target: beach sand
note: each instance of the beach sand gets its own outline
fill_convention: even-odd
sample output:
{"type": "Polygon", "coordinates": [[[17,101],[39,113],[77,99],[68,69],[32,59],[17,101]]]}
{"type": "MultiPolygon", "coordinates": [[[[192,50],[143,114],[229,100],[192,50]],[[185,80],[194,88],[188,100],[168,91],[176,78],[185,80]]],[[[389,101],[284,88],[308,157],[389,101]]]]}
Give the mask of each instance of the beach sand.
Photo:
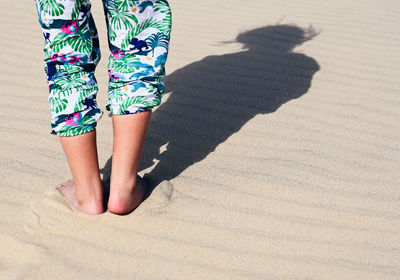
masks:
{"type": "MultiPolygon", "coordinates": [[[[108,213],[97,216],[86,215],[73,210],[54,188],[69,178],[69,170],[57,137],[50,135],[48,94],[43,65],[43,40],[33,0],[3,0],[1,9],[0,80],[0,112],[1,116],[0,137],[0,279],[307,279],[400,279],[400,31],[400,2],[393,0],[316,1],[308,0],[197,1],[169,0],[173,13],[173,26],[166,82],[167,92],[160,107],[155,110],[147,140],[140,174],[148,177],[154,189],[146,201],[130,215],[118,216],[108,213]]],[[[99,32],[103,57],[95,73],[100,87],[98,102],[103,110],[107,95],[107,63],[108,49],[101,0],[92,0],[92,9],[99,32]]],[[[97,128],[100,167],[105,180],[109,177],[112,146],[111,116],[105,112],[97,128]]]]}

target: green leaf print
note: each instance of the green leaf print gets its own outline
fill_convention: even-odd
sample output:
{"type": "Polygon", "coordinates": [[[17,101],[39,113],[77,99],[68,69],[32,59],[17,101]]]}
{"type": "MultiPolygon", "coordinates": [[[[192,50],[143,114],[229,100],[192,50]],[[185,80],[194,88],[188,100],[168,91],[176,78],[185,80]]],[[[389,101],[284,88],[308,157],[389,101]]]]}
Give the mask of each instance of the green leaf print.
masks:
{"type": "Polygon", "coordinates": [[[56,35],[56,36],[50,44],[49,48],[53,50],[55,52],[60,52],[60,50],[64,48],[67,44],[68,37],[71,35],[67,34],[61,32],[56,35]]]}
{"type": "Polygon", "coordinates": [[[129,6],[129,0],[114,0],[114,4],[116,8],[120,11],[124,11],[128,10],[129,6]]]}
{"type": "Polygon", "coordinates": [[[81,121],[80,125],[87,125],[92,124],[97,122],[96,118],[93,116],[91,116],[85,115],[81,121]]]}
{"type": "Polygon", "coordinates": [[[165,16],[162,20],[164,24],[169,26],[170,29],[171,23],[171,10],[167,1],[163,0],[157,0],[155,6],[154,11],[163,14],[165,14],[165,16]]]}
{"type": "Polygon", "coordinates": [[[138,21],[136,17],[128,11],[118,11],[118,10],[111,7],[109,9],[110,19],[111,29],[119,30],[124,29],[129,29],[133,28],[133,25],[131,21],[133,21],[135,24],[139,22],[138,21]]]}
{"type": "Polygon", "coordinates": [[[140,1],[138,0],[114,0],[114,3],[117,9],[121,11],[126,11],[131,7],[135,5],[140,1]]]}
{"type": "Polygon", "coordinates": [[[83,87],[81,87],[87,83],[84,80],[74,79],[71,77],[67,77],[59,79],[57,79],[57,93],[61,96],[65,97],[70,95],[75,91],[82,91],[83,87]]]}
{"type": "Polygon", "coordinates": [[[78,37],[73,37],[68,40],[68,43],[76,52],[89,54],[90,53],[91,53],[92,46],[92,42],[90,38],[78,37]]]}
{"type": "Polygon", "coordinates": [[[127,35],[123,40],[121,46],[123,49],[127,49],[131,40],[137,36],[146,29],[149,28],[154,28],[165,34],[166,35],[166,37],[169,32],[170,27],[165,25],[164,23],[154,18],[149,18],[142,22],[142,23],[135,26],[135,28],[131,29],[127,35]]]}
{"type": "Polygon", "coordinates": [[[108,31],[109,40],[111,41],[115,41],[116,37],[117,39],[117,34],[113,29],[109,28],[108,31]]]}
{"type": "Polygon", "coordinates": [[[126,65],[121,61],[119,61],[112,59],[109,64],[109,68],[112,69],[117,72],[124,74],[131,73],[131,67],[130,67],[126,65]]]}
{"type": "MultiPolygon", "coordinates": [[[[125,99],[127,95],[124,89],[124,87],[120,87],[120,85],[116,85],[114,89],[112,88],[110,89],[112,89],[109,93],[109,98],[114,102],[112,103],[121,104],[124,99],[125,99]]],[[[110,85],[111,87],[111,84],[110,85]]]]}
{"type": "Polygon", "coordinates": [[[54,52],[59,52],[67,45],[71,46],[74,51],[87,54],[91,53],[92,47],[91,33],[87,26],[82,28],[80,27],[77,34],[69,34],[61,32],[55,37],[51,43],[50,48],[52,48],[54,52]]]}
{"type": "Polygon", "coordinates": [[[122,60],[116,60],[115,58],[111,57],[109,61],[109,68],[115,70],[113,71],[118,72],[124,74],[132,73],[140,69],[139,68],[138,66],[135,66],[134,62],[140,62],[140,58],[138,57],[126,55],[122,60]]]}
{"type": "Polygon", "coordinates": [[[86,0],[76,0],[76,2],[72,11],[72,12],[71,16],[72,20],[77,20],[79,16],[80,12],[80,9],[82,5],[85,1],[86,0]]]}
{"type": "Polygon", "coordinates": [[[86,26],[83,28],[79,28],[78,32],[75,37],[71,37],[68,41],[68,44],[76,51],[82,53],[87,53],[87,54],[91,53],[92,48],[92,44],[91,33],[88,27],[86,26]]]}
{"type": "Polygon", "coordinates": [[[147,100],[143,97],[137,96],[133,96],[135,97],[130,97],[126,98],[122,105],[120,107],[120,113],[123,114],[125,110],[126,110],[131,106],[137,104],[143,105],[143,106],[147,107],[151,107],[155,105],[154,102],[149,101],[147,100]]]}
{"type": "Polygon", "coordinates": [[[50,98],[49,101],[51,107],[51,111],[57,113],[57,114],[59,113],[67,107],[68,101],[67,99],[63,99],[56,97],[52,97],[54,98],[50,98]]]}
{"type": "Polygon", "coordinates": [[[75,112],[84,110],[85,105],[83,103],[89,96],[94,95],[97,91],[97,86],[91,86],[91,87],[83,89],[80,93],[79,97],[75,105],[74,110],[75,112]]]}
{"type": "Polygon", "coordinates": [[[59,3],[59,1],[57,0],[38,0],[40,7],[40,9],[49,14],[53,16],[57,16],[61,15],[64,11],[65,8],[63,4],[59,3]]]}
{"type": "Polygon", "coordinates": [[[63,65],[59,67],[64,71],[67,72],[70,77],[74,79],[79,78],[83,75],[81,71],[82,70],[81,66],[77,65],[70,65],[66,64],[68,65],[63,65]]]}

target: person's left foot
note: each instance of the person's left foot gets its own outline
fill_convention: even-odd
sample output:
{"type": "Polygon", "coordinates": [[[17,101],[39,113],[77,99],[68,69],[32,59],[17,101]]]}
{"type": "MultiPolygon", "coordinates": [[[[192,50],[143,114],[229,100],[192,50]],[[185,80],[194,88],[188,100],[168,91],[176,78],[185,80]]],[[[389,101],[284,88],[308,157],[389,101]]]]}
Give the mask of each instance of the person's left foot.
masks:
{"type": "Polygon", "coordinates": [[[147,181],[138,176],[137,177],[135,186],[128,190],[123,191],[110,188],[110,196],[108,202],[108,210],[112,213],[122,215],[128,214],[138,207],[142,202],[146,194],[148,187],[147,181]]]}

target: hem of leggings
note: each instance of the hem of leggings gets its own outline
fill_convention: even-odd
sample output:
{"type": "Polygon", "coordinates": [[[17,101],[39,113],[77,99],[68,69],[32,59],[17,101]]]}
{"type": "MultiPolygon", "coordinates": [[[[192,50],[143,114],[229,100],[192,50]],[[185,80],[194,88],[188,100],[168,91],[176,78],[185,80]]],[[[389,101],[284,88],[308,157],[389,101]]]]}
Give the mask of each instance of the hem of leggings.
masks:
{"type": "Polygon", "coordinates": [[[92,125],[86,125],[82,127],[77,127],[69,129],[69,130],[56,133],[57,132],[51,132],[51,134],[66,137],[75,136],[87,133],[92,131],[96,128],[96,124],[92,125]]]}
{"type": "Polygon", "coordinates": [[[144,107],[137,107],[139,108],[135,111],[127,111],[129,110],[122,111],[116,106],[106,106],[106,110],[110,112],[111,115],[124,115],[135,114],[152,110],[155,107],[159,106],[159,104],[155,104],[150,106],[144,107]]]}

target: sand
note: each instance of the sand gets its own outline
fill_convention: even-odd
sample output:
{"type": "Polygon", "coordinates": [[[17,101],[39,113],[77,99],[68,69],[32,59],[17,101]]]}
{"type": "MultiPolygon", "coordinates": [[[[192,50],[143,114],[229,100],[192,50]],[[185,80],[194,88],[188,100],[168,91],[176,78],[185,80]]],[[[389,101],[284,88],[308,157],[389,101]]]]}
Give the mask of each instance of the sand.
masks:
{"type": "MultiPolygon", "coordinates": [[[[55,186],[69,179],[69,170],[57,138],[50,135],[47,89],[43,68],[42,37],[33,0],[3,0],[0,20],[2,33],[0,48],[0,116],[0,178],[0,279],[364,279],[400,279],[400,31],[400,2],[393,0],[375,1],[293,0],[211,1],[170,0],[173,11],[173,32],[167,70],[167,91],[162,104],[154,113],[147,140],[140,174],[148,177],[155,189],[147,200],[133,213],[127,216],[118,216],[108,213],[90,217],[72,209],[55,190],[55,186]]],[[[107,75],[107,41],[101,1],[93,0],[93,13],[100,33],[103,58],[96,73],[100,88],[98,100],[102,109],[106,103],[107,75]]],[[[99,161],[104,179],[109,176],[112,141],[111,118],[105,113],[98,126],[99,161]]]]}

